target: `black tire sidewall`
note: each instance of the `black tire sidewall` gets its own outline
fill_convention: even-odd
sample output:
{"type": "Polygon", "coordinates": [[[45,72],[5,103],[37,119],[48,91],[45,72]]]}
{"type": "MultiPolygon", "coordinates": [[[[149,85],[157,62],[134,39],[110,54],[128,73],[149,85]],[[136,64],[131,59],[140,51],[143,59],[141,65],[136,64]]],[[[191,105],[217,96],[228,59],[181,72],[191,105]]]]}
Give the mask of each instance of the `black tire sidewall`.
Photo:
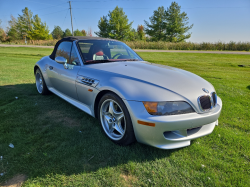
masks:
{"type": "Polygon", "coordinates": [[[98,118],[102,128],[102,130],[107,137],[111,140],[117,144],[124,146],[128,145],[134,142],[135,140],[134,130],[133,127],[130,115],[128,111],[126,106],[120,97],[113,93],[106,93],[101,99],[98,105],[98,118]],[[100,109],[103,102],[107,100],[107,99],[111,99],[118,103],[122,109],[124,113],[124,115],[126,122],[126,128],[124,136],[119,140],[116,140],[110,139],[104,130],[101,122],[100,109]]]}

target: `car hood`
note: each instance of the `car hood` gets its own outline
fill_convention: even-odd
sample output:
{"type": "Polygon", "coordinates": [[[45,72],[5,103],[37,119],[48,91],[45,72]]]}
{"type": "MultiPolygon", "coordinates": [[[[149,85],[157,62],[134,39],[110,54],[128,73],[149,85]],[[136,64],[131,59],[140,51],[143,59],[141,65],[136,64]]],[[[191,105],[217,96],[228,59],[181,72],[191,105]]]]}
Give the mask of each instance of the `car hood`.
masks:
{"type": "Polygon", "coordinates": [[[214,90],[213,86],[208,82],[202,78],[194,74],[184,70],[167,66],[155,64],[143,61],[137,62],[139,61],[130,61],[128,62],[119,62],[105,63],[93,64],[88,67],[92,68],[110,72],[122,75],[146,82],[153,84],[156,86],[161,87],[183,96],[183,97],[188,98],[194,100],[190,98],[196,98],[200,96],[206,94],[202,90],[202,88],[208,89],[210,93],[214,90]]]}

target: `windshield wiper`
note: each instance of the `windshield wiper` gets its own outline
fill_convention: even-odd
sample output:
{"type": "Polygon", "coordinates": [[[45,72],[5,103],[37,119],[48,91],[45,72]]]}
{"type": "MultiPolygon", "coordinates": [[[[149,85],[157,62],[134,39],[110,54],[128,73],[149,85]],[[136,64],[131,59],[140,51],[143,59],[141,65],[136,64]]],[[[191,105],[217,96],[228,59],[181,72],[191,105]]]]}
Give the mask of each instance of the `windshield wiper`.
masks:
{"type": "Polygon", "coordinates": [[[139,61],[139,59],[120,59],[123,61],[139,61]]]}
{"type": "Polygon", "coordinates": [[[107,59],[103,60],[87,60],[85,64],[98,63],[110,62],[114,62],[114,61],[107,59]]]}
{"type": "Polygon", "coordinates": [[[98,63],[112,62],[125,61],[140,61],[137,59],[106,59],[102,60],[87,60],[85,64],[98,63]]]}

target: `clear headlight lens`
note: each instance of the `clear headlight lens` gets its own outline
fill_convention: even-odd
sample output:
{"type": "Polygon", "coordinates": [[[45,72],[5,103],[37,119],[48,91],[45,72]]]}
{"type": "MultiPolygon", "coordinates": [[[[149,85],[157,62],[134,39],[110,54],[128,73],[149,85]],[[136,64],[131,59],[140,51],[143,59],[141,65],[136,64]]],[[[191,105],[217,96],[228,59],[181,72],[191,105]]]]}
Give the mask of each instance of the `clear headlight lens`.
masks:
{"type": "Polygon", "coordinates": [[[190,113],[195,112],[193,108],[186,102],[182,101],[174,101],[172,102],[143,102],[144,105],[149,114],[154,115],[174,115],[190,113]]]}

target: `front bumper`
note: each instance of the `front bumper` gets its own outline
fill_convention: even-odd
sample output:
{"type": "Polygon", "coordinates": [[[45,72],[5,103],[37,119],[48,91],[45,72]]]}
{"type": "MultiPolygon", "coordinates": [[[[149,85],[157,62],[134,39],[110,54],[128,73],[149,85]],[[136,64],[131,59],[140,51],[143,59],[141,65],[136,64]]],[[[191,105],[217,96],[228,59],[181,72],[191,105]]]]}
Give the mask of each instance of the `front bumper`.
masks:
{"type": "Polygon", "coordinates": [[[222,107],[222,100],[218,97],[217,101],[217,105],[214,109],[209,112],[200,114],[196,113],[184,114],[180,115],[162,116],[154,116],[149,114],[146,110],[142,102],[132,101],[128,101],[124,100],[130,113],[130,114],[134,129],[134,131],[137,141],[146,144],[162,149],[173,149],[183,147],[190,145],[190,140],[204,136],[210,134],[218,123],[218,119],[220,115],[222,107]],[[151,123],[155,123],[155,127],[138,124],[138,120],[151,123]]]}

